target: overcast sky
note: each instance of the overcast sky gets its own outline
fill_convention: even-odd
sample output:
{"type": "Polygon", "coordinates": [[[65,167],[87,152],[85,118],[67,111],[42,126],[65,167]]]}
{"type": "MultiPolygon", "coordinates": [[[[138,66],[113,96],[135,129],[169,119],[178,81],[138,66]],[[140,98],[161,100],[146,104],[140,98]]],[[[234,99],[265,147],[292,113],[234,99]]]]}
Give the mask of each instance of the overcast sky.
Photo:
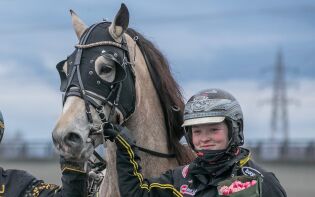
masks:
{"type": "MultiPolygon", "coordinates": [[[[187,99],[198,90],[213,87],[225,89],[233,93],[240,102],[244,110],[246,139],[270,138],[270,121],[271,107],[267,104],[262,106],[261,103],[271,98],[273,71],[278,50],[282,51],[287,72],[286,78],[289,83],[288,96],[296,103],[289,106],[290,139],[315,139],[315,118],[314,114],[315,88],[315,1],[306,0],[232,1],[223,0],[219,1],[202,0],[204,1],[165,0],[153,1],[139,0],[135,1],[125,1],[130,13],[130,26],[142,33],[164,53],[172,67],[172,71],[182,88],[187,99]]],[[[61,94],[59,90],[59,77],[54,65],[72,52],[77,40],[71,24],[69,9],[74,9],[86,23],[90,25],[105,18],[111,21],[121,5],[115,0],[98,1],[94,0],[86,1],[81,0],[63,1],[34,1],[0,0],[0,108],[3,112],[7,129],[5,140],[19,132],[28,139],[41,139],[50,140],[53,127],[61,111],[61,94]]]]}

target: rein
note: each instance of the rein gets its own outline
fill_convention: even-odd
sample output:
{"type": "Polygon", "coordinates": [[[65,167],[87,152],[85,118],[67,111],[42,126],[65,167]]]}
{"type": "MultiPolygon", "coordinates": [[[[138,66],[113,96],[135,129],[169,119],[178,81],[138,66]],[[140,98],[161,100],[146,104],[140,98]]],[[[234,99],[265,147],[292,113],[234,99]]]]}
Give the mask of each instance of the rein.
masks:
{"type": "Polygon", "coordinates": [[[157,157],[166,158],[175,158],[176,156],[176,154],[174,153],[166,154],[168,153],[162,153],[155,151],[145,148],[135,145],[135,147],[139,148],[137,149],[141,151],[157,157]]]}

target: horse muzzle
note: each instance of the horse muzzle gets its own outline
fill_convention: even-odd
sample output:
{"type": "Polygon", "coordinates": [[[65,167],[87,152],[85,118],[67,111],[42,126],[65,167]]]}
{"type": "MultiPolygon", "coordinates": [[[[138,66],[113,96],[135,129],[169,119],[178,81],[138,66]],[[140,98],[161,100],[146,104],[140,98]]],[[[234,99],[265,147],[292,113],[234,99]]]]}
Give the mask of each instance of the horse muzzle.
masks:
{"type": "Polygon", "coordinates": [[[52,134],[53,142],[56,148],[61,155],[68,159],[75,160],[85,160],[90,157],[94,150],[94,147],[92,143],[84,141],[82,136],[78,133],[74,132],[70,132],[62,133],[60,136],[60,132],[59,132],[55,129],[52,134]]]}

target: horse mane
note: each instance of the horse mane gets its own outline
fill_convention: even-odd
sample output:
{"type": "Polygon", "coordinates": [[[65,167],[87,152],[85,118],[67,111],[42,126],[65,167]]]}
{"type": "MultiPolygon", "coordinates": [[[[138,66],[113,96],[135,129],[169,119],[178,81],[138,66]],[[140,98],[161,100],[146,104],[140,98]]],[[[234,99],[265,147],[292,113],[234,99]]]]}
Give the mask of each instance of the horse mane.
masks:
{"type": "Polygon", "coordinates": [[[180,87],[172,75],[169,64],[163,54],[156,48],[152,42],[148,40],[142,35],[132,28],[128,28],[126,33],[133,38],[136,36],[138,37],[137,43],[142,52],[145,57],[148,67],[152,81],[159,97],[160,102],[164,114],[167,132],[167,142],[169,151],[176,154],[176,158],[179,164],[184,164],[188,163],[193,159],[193,155],[189,153],[190,151],[185,147],[178,142],[184,134],[184,129],[180,126],[183,124],[183,120],[184,100],[181,92],[180,87]]]}

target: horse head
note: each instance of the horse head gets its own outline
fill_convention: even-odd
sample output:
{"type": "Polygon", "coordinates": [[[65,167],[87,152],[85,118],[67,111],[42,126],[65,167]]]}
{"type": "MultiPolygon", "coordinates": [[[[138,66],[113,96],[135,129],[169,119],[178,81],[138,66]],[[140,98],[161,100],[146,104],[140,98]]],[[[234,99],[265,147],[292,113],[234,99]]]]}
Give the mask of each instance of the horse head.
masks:
{"type": "Polygon", "coordinates": [[[78,159],[84,159],[90,156],[95,146],[102,143],[101,132],[101,127],[103,123],[110,122],[122,124],[125,120],[129,118],[134,111],[135,107],[135,80],[132,66],[129,59],[128,49],[124,33],[127,29],[129,21],[129,11],[123,3],[112,24],[106,20],[87,27],[72,9],[71,11],[72,21],[79,43],[76,47],[74,52],[65,60],[56,65],[61,77],[61,89],[64,93],[63,103],[64,105],[62,113],[53,132],[53,140],[58,150],[66,157],[78,159]]]}

